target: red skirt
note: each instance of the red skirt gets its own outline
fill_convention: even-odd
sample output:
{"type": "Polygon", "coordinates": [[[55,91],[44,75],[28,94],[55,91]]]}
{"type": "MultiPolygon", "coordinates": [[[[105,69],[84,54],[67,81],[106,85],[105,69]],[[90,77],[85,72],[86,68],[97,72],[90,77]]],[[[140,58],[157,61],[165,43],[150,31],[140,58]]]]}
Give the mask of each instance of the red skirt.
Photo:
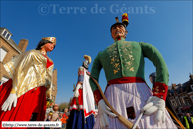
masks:
{"type": "Polygon", "coordinates": [[[13,107],[13,104],[11,110],[5,112],[1,110],[1,108],[3,104],[8,97],[12,88],[12,79],[11,79],[8,81],[0,86],[0,129],[1,127],[2,121],[30,121],[32,114],[33,113],[37,113],[37,117],[36,121],[44,121],[46,109],[46,87],[42,86],[35,88],[27,92],[21,96],[17,99],[17,103],[16,107],[13,107]]]}
{"type": "MultiPolygon", "coordinates": [[[[82,111],[83,107],[83,89],[79,89],[79,94],[78,98],[79,106],[82,111]]],[[[73,110],[78,110],[77,101],[76,103],[76,99],[77,98],[73,97],[70,107],[70,111],[73,110]]]]}

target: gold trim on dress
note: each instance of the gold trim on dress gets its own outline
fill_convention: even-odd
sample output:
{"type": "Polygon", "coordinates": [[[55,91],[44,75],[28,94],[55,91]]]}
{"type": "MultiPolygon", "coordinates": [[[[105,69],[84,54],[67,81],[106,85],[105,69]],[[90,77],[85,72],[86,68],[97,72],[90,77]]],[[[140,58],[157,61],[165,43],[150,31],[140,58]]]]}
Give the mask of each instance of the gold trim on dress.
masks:
{"type": "Polygon", "coordinates": [[[5,68],[8,73],[11,77],[13,81],[13,89],[15,90],[17,97],[19,97],[27,92],[32,89],[36,87],[42,86],[46,86],[47,83],[45,82],[50,82],[49,84],[51,83],[52,79],[53,69],[54,65],[52,65],[48,68],[46,69],[47,62],[47,58],[43,56],[39,50],[32,50],[30,51],[25,52],[21,54],[20,54],[4,65],[5,68]]]}

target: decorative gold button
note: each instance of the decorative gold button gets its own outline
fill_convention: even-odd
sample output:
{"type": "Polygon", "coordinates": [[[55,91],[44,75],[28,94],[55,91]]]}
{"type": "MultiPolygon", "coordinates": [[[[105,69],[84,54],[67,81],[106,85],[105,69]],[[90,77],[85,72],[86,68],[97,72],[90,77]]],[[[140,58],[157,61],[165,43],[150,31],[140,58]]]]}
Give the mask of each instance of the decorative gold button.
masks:
{"type": "Polygon", "coordinates": [[[162,91],[165,92],[165,90],[162,91]]]}

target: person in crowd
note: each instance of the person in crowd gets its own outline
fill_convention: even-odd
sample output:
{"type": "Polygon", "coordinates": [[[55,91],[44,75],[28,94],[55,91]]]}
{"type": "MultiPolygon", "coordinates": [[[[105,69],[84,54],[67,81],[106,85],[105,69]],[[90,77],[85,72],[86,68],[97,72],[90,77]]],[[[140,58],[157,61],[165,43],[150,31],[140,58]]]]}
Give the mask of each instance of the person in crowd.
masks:
{"type": "Polygon", "coordinates": [[[190,116],[190,112],[189,114],[188,111],[184,117],[183,122],[184,127],[186,127],[188,129],[193,129],[193,117],[190,116]]]}
{"type": "MultiPolygon", "coordinates": [[[[45,121],[49,121],[47,122],[51,121],[51,115],[50,114],[46,114],[45,121]]],[[[44,127],[44,129],[51,129],[48,127],[44,127]]]]}
{"type": "Polygon", "coordinates": [[[59,121],[59,112],[58,114],[59,106],[56,104],[55,103],[53,107],[54,113],[52,114],[51,121],[59,121]]]}
{"type": "Polygon", "coordinates": [[[47,115],[46,113],[44,121],[48,120],[47,119],[47,115]]]}
{"type": "Polygon", "coordinates": [[[58,113],[58,119],[61,120],[62,116],[62,114],[60,113],[58,113]]]}
{"type": "Polygon", "coordinates": [[[63,114],[61,119],[62,123],[62,128],[65,129],[66,129],[67,122],[69,117],[68,116],[68,108],[65,108],[64,110],[64,114],[63,114]]]}
{"type": "Polygon", "coordinates": [[[47,114],[47,119],[44,121],[51,121],[51,115],[49,114],[47,114]]]}

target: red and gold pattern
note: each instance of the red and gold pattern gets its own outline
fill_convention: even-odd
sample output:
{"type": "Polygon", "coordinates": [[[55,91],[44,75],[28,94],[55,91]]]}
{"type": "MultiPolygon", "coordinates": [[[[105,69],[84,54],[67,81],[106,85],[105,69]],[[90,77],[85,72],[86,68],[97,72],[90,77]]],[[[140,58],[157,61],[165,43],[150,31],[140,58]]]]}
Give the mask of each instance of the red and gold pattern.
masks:
{"type": "Polygon", "coordinates": [[[126,24],[126,26],[127,26],[129,22],[128,15],[129,14],[125,13],[122,15],[122,23],[126,24]]]}
{"type": "Polygon", "coordinates": [[[82,67],[81,66],[78,70],[78,76],[83,75],[84,75],[84,68],[82,67]]]}
{"type": "Polygon", "coordinates": [[[98,102],[102,99],[103,99],[101,94],[98,88],[97,90],[96,90],[93,92],[95,101],[98,106],[98,102]]]}
{"type": "Polygon", "coordinates": [[[53,64],[53,61],[48,57],[46,52],[44,51],[40,51],[44,56],[45,57],[47,58],[47,63],[46,68],[47,68],[53,64]]]}
{"type": "Polygon", "coordinates": [[[41,38],[52,42],[54,42],[52,43],[56,45],[56,38],[54,37],[43,37],[45,38],[41,38]]]}
{"type": "Polygon", "coordinates": [[[156,82],[154,87],[153,90],[153,96],[159,97],[160,98],[164,100],[166,100],[167,95],[168,87],[166,84],[158,82],[156,82]]]}

